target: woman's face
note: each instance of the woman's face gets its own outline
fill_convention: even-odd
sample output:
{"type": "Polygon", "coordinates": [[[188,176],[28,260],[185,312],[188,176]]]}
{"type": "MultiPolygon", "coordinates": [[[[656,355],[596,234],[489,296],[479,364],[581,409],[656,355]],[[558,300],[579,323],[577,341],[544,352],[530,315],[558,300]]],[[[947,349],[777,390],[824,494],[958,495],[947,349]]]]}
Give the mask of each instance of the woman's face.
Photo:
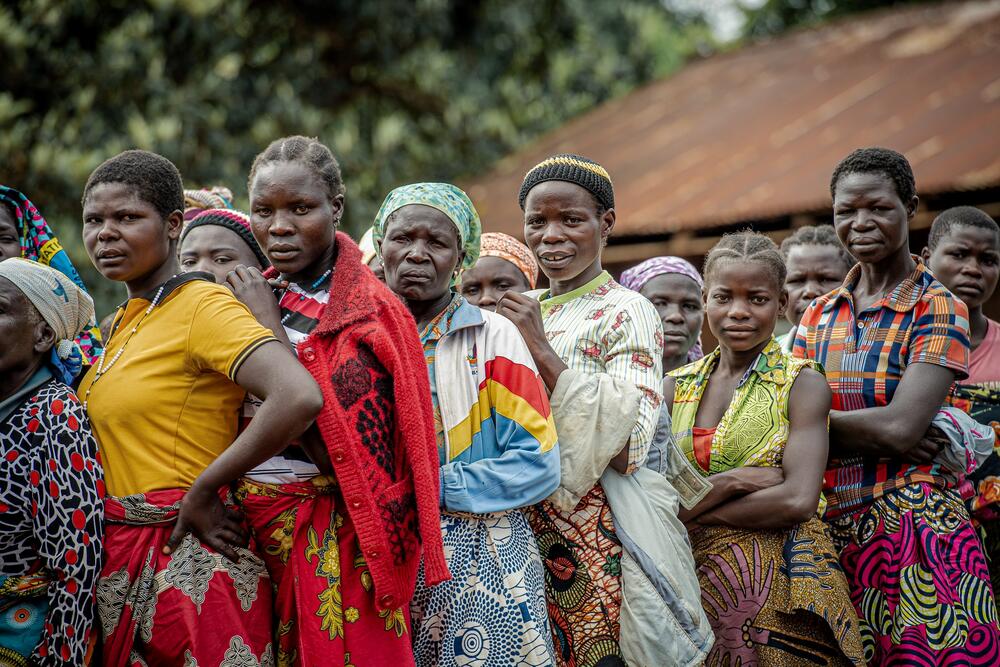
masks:
{"type": "Polygon", "coordinates": [[[995,231],[972,226],[955,224],[939,241],[934,251],[924,250],[924,258],[935,277],[970,308],[981,307],[992,295],[996,289],[1000,275],[1000,242],[995,231]]]}
{"type": "Polygon", "coordinates": [[[391,214],[381,244],[381,253],[387,286],[394,292],[408,301],[423,302],[435,300],[450,291],[452,280],[464,257],[464,253],[460,249],[460,238],[455,224],[442,212],[434,208],[418,204],[412,204],[403,207],[391,214]]]}
{"type": "Polygon", "coordinates": [[[789,304],[786,316],[791,325],[797,325],[805,311],[813,300],[838,288],[843,282],[850,268],[845,262],[841,253],[837,248],[827,245],[808,244],[791,246],[786,259],[787,275],[785,283],[789,304]]]}
{"type": "Polygon", "coordinates": [[[184,272],[204,271],[213,275],[217,283],[224,283],[228,274],[240,265],[261,269],[260,263],[245,241],[235,232],[220,225],[204,224],[190,230],[184,238],[180,250],[180,265],[184,272]]]}
{"type": "Polygon", "coordinates": [[[701,287],[690,277],[677,273],[658,275],[651,279],[640,289],[640,293],[653,303],[660,317],[663,326],[664,348],[663,354],[664,360],[680,358],[686,358],[689,351],[697,342],[703,325],[704,316],[701,287]]]}
{"type": "Polygon", "coordinates": [[[171,259],[183,220],[181,212],[177,210],[165,219],[151,203],[143,200],[131,186],[121,183],[102,183],[92,187],[83,205],[83,241],[91,261],[106,279],[127,283],[143,279],[158,270],[171,259]]]}
{"type": "Polygon", "coordinates": [[[6,204],[0,203],[0,261],[21,256],[20,233],[15,218],[6,204]]]}
{"type": "Polygon", "coordinates": [[[263,165],[256,174],[250,190],[251,226],[254,236],[275,269],[295,282],[314,271],[318,264],[332,258],[336,227],[343,210],[343,196],[339,195],[331,200],[328,188],[312,170],[297,162],[282,161],[263,165]]]}
{"type": "Polygon", "coordinates": [[[472,304],[495,312],[499,299],[508,291],[525,292],[531,290],[525,275],[512,263],[502,258],[493,256],[480,257],[474,266],[461,274],[460,293],[472,304]]]}
{"type": "Polygon", "coordinates": [[[611,209],[598,216],[595,198],[588,190],[576,184],[562,181],[545,181],[530,189],[525,201],[524,235],[526,243],[536,257],[541,269],[551,281],[570,285],[577,277],[586,276],[581,285],[594,277],[596,267],[600,267],[600,257],[604,242],[611,233],[615,220],[615,210],[611,209]]]}
{"type": "Polygon", "coordinates": [[[906,203],[901,200],[891,179],[886,175],[878,173],[851,173],[843,175],[836,185],[833,198],[834,224],[838,237],[851,254],[860,262],[868,264],[878,264],[906,250],[908,242],[908,223],[916,211],[918,200],[916,196],[906,203]]]}
{"type": "Polygon", "coordinates": [[[777,319],[783,312],[787,304],[787,296],[767,266],[760,262],[732,260],[724,263],[713,269],[712,274],[706,281],[706,314],[710,329],[722,347],[738,352],[751,350],[766,343],[772,335],[777,319]]]}
{"type": "Polygon", "coordinates": [[[12,372],[25,371],[37,366],[40,357],[49,351],[54,343],[54,334],[22,291],[6,278],[0,277],[0,339],[4,342],[0,349],[0,374],[5,375],[12,372]]]}

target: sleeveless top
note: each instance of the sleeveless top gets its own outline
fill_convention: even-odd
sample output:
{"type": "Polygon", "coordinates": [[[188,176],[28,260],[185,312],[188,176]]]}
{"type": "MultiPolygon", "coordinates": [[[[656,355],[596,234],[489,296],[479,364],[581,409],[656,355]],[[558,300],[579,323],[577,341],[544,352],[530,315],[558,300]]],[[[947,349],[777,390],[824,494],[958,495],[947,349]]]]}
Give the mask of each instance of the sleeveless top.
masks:
{"type": "Polygon", "coordinates": [[[710,475],[745,466],[781,467],[789,432],[788,399],[793,383],[803,368],[812,368],[822,372],[821,366],[814,361],[795,358],[784,352],[773,337],[740,381],[712,439],[708,470],[699,465],[695,452],[693,433],[696,414],[710,375],[720,357],[719,348],[700,360],[669,373],[676,379],[672,412],[673,430],[678,445],[687,457],[703,475],[710,475]]]}

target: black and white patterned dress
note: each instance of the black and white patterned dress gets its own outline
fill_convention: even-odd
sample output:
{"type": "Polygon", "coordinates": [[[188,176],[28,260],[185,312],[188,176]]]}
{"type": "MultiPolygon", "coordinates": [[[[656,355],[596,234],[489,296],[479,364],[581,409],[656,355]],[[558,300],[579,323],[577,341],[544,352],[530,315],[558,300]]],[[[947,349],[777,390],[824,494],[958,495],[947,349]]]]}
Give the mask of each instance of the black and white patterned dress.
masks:
{"type": "Polygon", "coordinates": [[[0,424],[0,551],[0,664],[27,664],[26,657],[33,654],[36,665],[83,665],[95,616],[94,593],[101,566],[103,527],[103,475],[96,447],[85,412],[72,388],[53,379],[41,385],[0,424]]]}

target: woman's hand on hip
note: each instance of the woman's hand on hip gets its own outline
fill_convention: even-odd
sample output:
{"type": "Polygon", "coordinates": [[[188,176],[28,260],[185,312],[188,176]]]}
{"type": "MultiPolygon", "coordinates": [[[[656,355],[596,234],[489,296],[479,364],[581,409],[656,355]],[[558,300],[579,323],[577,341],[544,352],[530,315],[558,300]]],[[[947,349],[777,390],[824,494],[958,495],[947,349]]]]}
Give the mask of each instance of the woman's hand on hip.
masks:
{"type": "Polygon", "coordinates": [[[178,548],[186,535],[190,533],[202,543],[234,562],[239,560],[238,548],[246,548],[249,543],[249,533],[245,526],[242,512],[224,506],[216,493],[202,493],[192,488],[182,499],[178,516],[173,530],[163,550],[164,554],[170,554],[178,548]]]}

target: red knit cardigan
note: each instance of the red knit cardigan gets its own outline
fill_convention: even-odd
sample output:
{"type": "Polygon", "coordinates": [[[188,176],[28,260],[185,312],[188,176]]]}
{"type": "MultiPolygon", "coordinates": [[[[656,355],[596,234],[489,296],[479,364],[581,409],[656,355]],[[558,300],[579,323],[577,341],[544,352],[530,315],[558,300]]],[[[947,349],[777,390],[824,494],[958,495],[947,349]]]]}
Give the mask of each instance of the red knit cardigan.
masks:
{"type": "MultiPolygon", "coordinates": [[[[297,346],[299,359],[317,381],[324,395],[324,407],[316,420],[375,585],[375,602],[379,611],[407,606],[412,597],[422,549],[427,585],[434,585],[450,578],[443,551],[439,504],[439,464],[427,367],[415,323],[405,305],[361,263],[361,250],[345,233],[336,233],[337,253],[329,300],[311,334],[297,346]]],[[[266,275],[275,277],[273,268],[266,275]]]]}

